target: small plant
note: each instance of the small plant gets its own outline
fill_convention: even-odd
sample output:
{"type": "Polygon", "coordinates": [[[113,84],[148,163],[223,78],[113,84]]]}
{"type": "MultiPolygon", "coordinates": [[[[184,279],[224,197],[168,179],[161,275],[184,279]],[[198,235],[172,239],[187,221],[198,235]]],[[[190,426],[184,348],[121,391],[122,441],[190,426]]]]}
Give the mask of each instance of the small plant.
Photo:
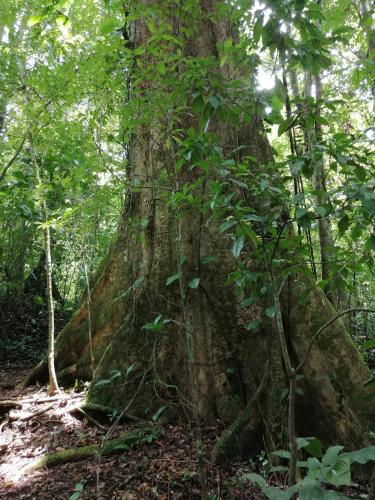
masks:
{"type": "Polygon", "coordinates": [[[84,486],[86,482],[84,479],[80,481],[81,482],[75,484],[75,487],[74,492],[69,498],[69,500],[76,500],[80,498],[84,490],[84,486]]]}
{"type": "MultiPolygon", "coordinates": [[[[289,500],[298,492],[300,500],[306,500],[310,499],[319,500],[333,500],[350,498],[332,490],[326,488],[331,486],[338,487],[351,485],[351,467],[352,463],[365,464],[370,461],[375,461],[375,446],[372,446],[351,452],[347,452],[341,453],[343,446],[330,446],[322,456],[320,441],[314,438],[298,438],[298,448],[307,451],[311,456],[305,461],[298,461],[297,466],[302,469],[306,469],[306,473],[304,478],[296,484],[284,490],[274,487],[269,486],[266,481],[261,475],[253,473],[246,474],[242,476],[242,480],[248,480],[258,485],[269,500],[289,500]]],[[[276,455],[290,460],[291,456],[290,452],[286,450],[280,450],[273,453],[276,455]]],[[[270,469],[274,472],[288,471],[287,467],[280,466],[270,469]]]]}

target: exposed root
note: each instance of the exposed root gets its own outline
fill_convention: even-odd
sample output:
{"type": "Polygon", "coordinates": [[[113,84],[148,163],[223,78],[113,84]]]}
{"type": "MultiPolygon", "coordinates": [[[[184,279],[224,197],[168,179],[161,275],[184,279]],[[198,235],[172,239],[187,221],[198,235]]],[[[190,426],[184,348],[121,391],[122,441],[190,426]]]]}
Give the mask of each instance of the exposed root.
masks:
{"type": "Polygon", "coordinates": [[[102,430],[106,430],[107,428],[96,420],[83,409],[84,404],[79,404],[75,405],[69,409],[68,408],[68,413],[72,414],[76,413],[80,413],[92,423],[96,426],[102,430]]]}
{"type": "MultiPolygon", "coordinates": [[[[44,381],[48,380],[47,362],[45,358],[37,364],[23,381],[17,385],[17,389],[24,389],[38,381],[44,381]]],[[[69,381],[74,380],[77,368],[75,363],[57,372],[57,377],[59,381],[69,381]]]]}
{"type": "Polygon", "coordinates": [[[253,443],[259,440],[261,423],[261,419],[256,408],[256,404],[262,396],[264,392],[268,378],[269,369],[269,365],[267,364],[263,377],[257,389],[252,397],[239,414],[234,422],[225,430],[212,452],[212,459],[217,464],[226,462],[236,457],[241,457],[246,456],[253,443]]]}
{"type": "Polygon", "coordinates": [[[24,414],[14,413],[10,412],[8,416],[9,421],[27,421],[32,419],[45,413],[54,407],[54,403],[51,403],[45,407],[33,413],[24,414]]]}
{"type": "Polygon", "coordinates": [[[47,368],[47,363],[46,359],[43,359],[35,366],[23,381],[19,383],[16,387],[18,389],[24,389],[29,386],[33,384],[34,382],[38,380],[38,378],[39,374],[43,373],[47,368]]]}
{"type": "Polygon", "coordinates": [[[153,429],[149,429],[144,429],[122,434],[120,437],[100,444],[96,444],[85,446],[78,448],[67,449],[62,451],[46,454],[42,456],[27,466],[22,470],[22,474],[29,473],[43,467],[49,467],[74,461],[78,461],[95,455],[102,456],[116,453],[120,453],[137,445],[141,444],[150,443],[160,435],[153,429]]]}
{"type": "MultiPolygon", "coordinates": [[[[104,405],[92,403],[85,403],[80,407],[86,412],[100,413],[107,416],[107,417],[113,413],[113,409],[104,405]]],[[[140,423],[144,424],[148,421],[145,420],[130,414],[126,413],[122,413],[120,420],[140,423]]]]}

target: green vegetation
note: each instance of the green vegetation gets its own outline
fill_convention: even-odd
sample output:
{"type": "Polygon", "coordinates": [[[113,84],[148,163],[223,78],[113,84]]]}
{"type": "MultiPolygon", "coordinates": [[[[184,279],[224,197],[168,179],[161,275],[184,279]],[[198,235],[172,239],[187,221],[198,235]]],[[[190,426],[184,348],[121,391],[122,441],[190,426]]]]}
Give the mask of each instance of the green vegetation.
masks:
{"type": "MultiPolygon", "coordinates": [[[[114,421],[126,414],[136,419],[171,421],[179,418],[193,420],[202,498],[208,498],[201,422],[222,421],[226,427],[211,456],[218,463],[247,458],[265,449],[269,456],[279,448],[288,460],[288,490],[281,492],[253,473],[243,478],[257,483],[269,498],[291,498],[298,491],[301,498],[342,498],[324,488],[351,484],[350,464],[374,461],[375,283],[375,32],[374,7],[366,0],[187,0],[183,2],[137,0],[0,0],[0,347],[13,362],[26,350],[33,362],[46,358],[31,374],[27,383],[50,380],[51,391],[58,389],[54,371],[63,384],[80,379],[92,382],[86,396],[87,407],[107,409],[114,421]],[[301,459],[311,449],[311,434],[328,449],[324,455],[301,459]]],[[[75,499],[83,493],[84,483],[76,483],[75,499]]],[[[48,461],[61,459],[62,453],[48,456],[48,461]]],[[[91,456],[98,449],[86,446],[91,456]]]]}

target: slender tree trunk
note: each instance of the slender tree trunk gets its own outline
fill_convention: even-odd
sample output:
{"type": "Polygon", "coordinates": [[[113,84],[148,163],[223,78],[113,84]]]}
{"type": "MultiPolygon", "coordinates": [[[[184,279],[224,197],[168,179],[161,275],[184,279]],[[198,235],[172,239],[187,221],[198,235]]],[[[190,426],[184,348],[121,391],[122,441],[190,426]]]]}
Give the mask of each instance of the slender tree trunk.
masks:
{"type": "MultiPolygon", "coordinates": [[[[319,243],[321,264],[321,278],[328,282],[325,291],[328,298],[337,311],[346,307],[347,303],[345,292],[340,287],[340,273],[334,263],[336,257],[334,244],[331,231],[329,216],[321,215],[318,220],[319,243]]],[[[322,97],[322,87],[320,74],[314,78],[316,97],[315,95],[316,104],[314,112],[316,117],[314,129],[306,130],[305,135],[306,147],[310,155],[313,168],[313,177],[312,182],[315,195],[316,206],[328,209],[330,203],[326,187],[326,177],[323,152],[319,151],[319,144],[323,138],[322,128],[319,121],[320,113],[320,104],[322,97]]],[[[307,98],[312,98],[312,76],[307,70],[305,73],[305,93],[307,98]]]]}
{"type": "MultiPolygon", "coordinates": [[[[55,368],[55,348],[54,344],[55,340],[55,329],[54,308],[53,291],[52,268],[51,246],[50,229],[48,225],[43,229],[45,258],[46,278],[46,292],[48,311],[48,361],[49,383],[48,393],[51,394],[59,391],[55,368]]],[[[34,166],[37,186],[40,190],[42,189],[42,182],[38,163],[35,152],[32,132],[29,132],[29,139],[32,161],[34,166]]],[[[47,223],[48,219],[48,212],[47,205],[42,192],[40,193],[42,209],[44,214],[44,222],[47,223]]]]}

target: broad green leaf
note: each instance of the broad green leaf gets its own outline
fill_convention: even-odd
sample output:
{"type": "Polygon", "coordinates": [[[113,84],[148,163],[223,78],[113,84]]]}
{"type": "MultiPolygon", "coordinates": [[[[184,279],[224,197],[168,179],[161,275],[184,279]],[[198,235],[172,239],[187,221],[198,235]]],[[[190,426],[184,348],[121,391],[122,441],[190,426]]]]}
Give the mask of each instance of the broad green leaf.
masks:
{"type": "Polygon", "coordinates": [[[325,453],[322,458],[322,464],[327,465],[331,464],[338,455],[341,450],[345,447],[338,445],[330,447],[329,447],[325,453]]]}
{"type": "Polygon", "coordinates": [[[309,443],[308,445],[304,447],[305,451],[311,455],[312,456],[317,458],[321,458],[323,454],[323,444],[318,438],[312,437],[314,438],[308,438],[306,439],[310,442],[309,443]]]}
{"type": "Polygon", "coordinates": [[[167,408],[167,406],[161,406],[152,417],[153,422],[156,422],[162,414],[167,408]]]}
{"type": "Polygon", "coordinates": [[[237,221],[234,219],[230,219],[225,221],[220,225],[220,233],[222,233],[226,231],[228,229],[232,227],[237,224],[237,221]]]}
{"type": "Polygon", "coordinates": [[[42,15],[32,15],[34,16],[30,16],[28,20],[28,26],[31,27],[39,23],[40,22],[44,19],[44,16],[42,15]]]}
{"type": "Polygon", "coordinates": [[[188,287],[192,289],[194,289],[198,288],[200,282],[200,278],[193,278],[195,279],[191,279],[188,283],[188,287]]]}
{"type": "Polygon", "coordinates": [[[218,96],[214,95],[209,97],[208,101],[214,110],[218,109],[222,102],[221,98],[218,96]]]}
{"type": "Polygon", "coordinates": [[[268,318],[273,318],[275,316],[276,312],[276,307],[277,306],[273,305],[269,307],[268,306],[265,310],[265,313],[268,318]]]}
{"type": "Polygon", "coordinates": [[[179,272],[167,278],[166,283],[167,286],[171,285],[171,284],[180,279],[181,275],[181,273],[179,272]]]}
{"type": "Polygon", "coordinates": [[[239,257],[244,246],[245,239],[244,236],[241,236],[235,240],[232,251],[235,258],[239,258],[239,257]]]}
{"type": "Polygon", "coordinates": [[[326,208],[323,206],[318,206],[316,209],[317,212],[319,216],[324,217],[326,216],[327,212],[326,208]]]}
{"type": "Polygon", "coordinates": [[[95,383],[95,386],[103,386],[112,384],[112,380],[108,379],[103,379],[99,380],[99,381],[95,383]]]}
{"type": "Polygon", "coordinates": [[[280,136],[285,132],[289,130],[293,125],[295,120],[295,117],[292,116],[286,119],[281,123],[280,124],[278,128],[278,136],[280,136]]]}
{"type": "Polygon", "coordinates": [[[354,462],[364,464],[370,461],[375,461],[375,446],[368,446],[370,447],[359,449],[361,450],[356,450],[351,452],[347,452],[340,455],[340,457],[348,458],[352,464],[354,462]]]}
{"type": "Polygon", "coordinates": [[[254,473],[246,473],[241,476],[241,480],[248,481],[252,482],[252,483],[256,484],[262,488],[266,488],[268,486],[267,482],[261,475],[254,473]]]}
{"type": "Polygon", "coordinates": [[[255,320],[246,324],[245,328],[250,331],[254,331],[258,330],[261,323],[259,320],[255,320]]]}

